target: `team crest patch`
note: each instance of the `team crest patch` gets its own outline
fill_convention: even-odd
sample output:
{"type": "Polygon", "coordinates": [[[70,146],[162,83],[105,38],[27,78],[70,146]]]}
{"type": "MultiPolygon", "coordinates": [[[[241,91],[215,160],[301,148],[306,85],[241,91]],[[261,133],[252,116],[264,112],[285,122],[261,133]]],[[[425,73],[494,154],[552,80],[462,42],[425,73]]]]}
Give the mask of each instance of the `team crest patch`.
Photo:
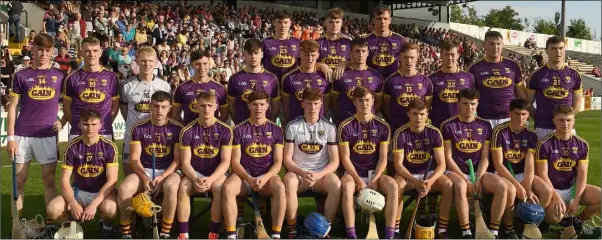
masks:
{"type": "Polygon", "coordinates": [[[461,85],[465,85],[465,79],[461,78],[460,80],[459,78],[460,84],[461,85]]]}
{"type": "Polygon", "coordinates": [[[296,51],[297,46],[295,45],[291,45],[291,49],[294,51],[296,51]]]}
{"type": "Polygon", "coordinates": [[[214,136],[214,140],[218,140],[219,138],[219,133],[214,133],[213,138],[214,136]]]}
{"type": "Polygon", "coordinates": [[[397,49],[398,46],[397,43],[393,42],[392,44],[392,48],[394,49],[397,49]]]}
{"type": "Polygon", "coordinates": [[[566,82],[570,82],[571,81],[571,77],[569,76],[565,76],[565,80],[566,82]]]}
{"type": "Polygon", "coordinates": [[[101,79],[101,85],[103,86],[107,86],[107,84],[108,80],[106,79],[101,79]]]}
{"type": "Polygon", "coordinates": [[[322,79],[317,79],[317,81],[318,85],[322,85],[322,79]]]}
{"type": "Polygon", "coordinates": [[[272,132],[267,132],[265,133],[268,138],[271,138],[272,134],[272,132]]]}
{"type": "Polygon", "coordinates": [[[367,77],[367,81],[370,83],[372,83],[373,79],[373,77],[367,77]]]}
{"type": "Polygon", "coordinates": [[[431,144],[430,143],[429,139],[427,138],[424,139],[424,144],[427,145],[431,144]]]}
{"type": "Polygon", "coordinates": [[[98,152],[97,155],[98,155],[98,159],[103,159],[104,157],[104,156],[103,152],[98,152]]]}
{"type": "Polygon", "coordinates": [[[522,146],[527,146],[528,140],[522,140],[522,146]]]}
{"type": "Polygon", "coordinates": [[[167,139],[172,139],[173,135],[171,132],[166,134],[167,139]]]}
{"type": "Polygon", "coordinates": [[[268,81],[264,81],[266,80],[262,81],[264,87],[267,87],[268,83],[268,81]]]}
{"type": "Polygon", "coordinates": [[[323,130],[318,130],[318,135],[321,137],[325,135],[325,131],[323,130]]]}
{"type": "Polygon", "coordinates": [[[377,130],[371,130],[371,132],[372,136],[376,136],[377,134],[377,130]]]}
{"type": "Polygon", "coordinates": [[[215,94],[215,89],[210,89],[210,91],[208,91],[212,94],[215,94]]]}
{"type": "Polygon", "coordinates": [[[477,128],[477,131],[478,135],[482,135],[483,133],[483,129],[481,128],[477,128]]]}
{"type": "Polygon", "coordinates": [[[418,89],[422,89],[423,88],[423,84],[422,83],[418,83],[418,85],[417,83],[418,89]]]}
{"type": "Polygon", "coordinates": [[[51,78],[52,82],[56,83],[58,81],[58,77],[56,76],[51,76],[51,78]]]}
{"type": "Polygon", "coordinates": [[[509,68],[505,68],[506,73],[510,73],[511,71],[511,69],[509,68]]]}
{"type": "Polygon", "coordinates": [[[578,151],[578,147],[572,147],[573,152],[575,155],[578,151]]]}

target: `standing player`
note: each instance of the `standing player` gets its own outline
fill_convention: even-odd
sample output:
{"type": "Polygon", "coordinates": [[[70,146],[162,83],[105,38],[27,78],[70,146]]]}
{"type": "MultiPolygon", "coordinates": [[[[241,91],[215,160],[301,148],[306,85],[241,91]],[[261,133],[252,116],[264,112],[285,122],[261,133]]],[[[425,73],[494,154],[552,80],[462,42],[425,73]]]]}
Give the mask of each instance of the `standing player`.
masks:
{"type": "Polygon", "coordinates": [[[302,94],[305,88],[319,88],[323,94],[323,103],[320,112],[320,117],[323,117],[328,112],[329,96],[332,86],[330,82],[328,81],[325,73],[316,67],[316,62],[319,55],[319,44],[313,40],[305,40],[299,44],[301,52],[300,55],[300,66],[284,75],[282,79],[282,100],[285,123],[299,116],[303,115],[303,109],[301,108],[302,94]]]}
{"type": "Polygon", "coordinates": [[[572,132],[575,122],[575,111],[568,105],[558,105],[554,108],[553,117],[553,122],[555,126],[555,132],[541,139],[537,146],[536,174],[555,190],[551,201],[546,210],[545,222],[551,224],[560,223],[564,228],[562,236],[574,238],[575,232],[571,232],[573,225],[579,234],[582,223],[594,216],[600,216],[601,204],[600,198],[601,188],[587,183],[589,156],[589,146],[587,141],[572,132]],[[577,213],[580,205],[586,206],[578,216],[577,213]]]}
{"type": "Polygon", "coordinates": [[[151,116],[140,121],[132,127],[130,144],[131,154],[131,166],[133,173],[125,177],[118,188],[118,199],[120,215],[121,233],[124,238],[131,238],[131,231],[132,213],[128,208],[132,206],[132,197],[141,192],[150,190],[154,194],[163,193],[162,208],[162,229],[160,234],[161,238],[169,237],[170,232],[176,210],[178,187],[180,180],[180,175],[176,172],[180,166],[179,137],[182,125],[168,118],[171,107],[171,95],[163,91],[157,91],[152,95],[150,100],[151,116]],[[153,153],[155,164],[155,169],[153,169],[153,153]],[[155,170],[155,178],[151,175],[155,170]]]}
{"type": "Polygon", "coordinates": [[[99,40],[94,37],[85,37],[81,43],[81,50],[83,53],[83,67],[67,76],[65,80],[63,93],[63,105],[64,117],[71,125],[69,136],[70,140],[82,134],[79,125],[79,114],[86,109],[97,109],[101,115],[102,127],[98,133],[107,139],[113,139],[113,129],[112,124],[119,111],[119,81],[117,76],[113,71],[103,68],[100,62],[100,57],[102,53],[99,40]]]}
{"type": "Polygon", "coordinates": [[[449,118],[457,115],[457,104],[458,100],[457,95],[462,89],[469,88],[474,88],[475,84],[473,75],[460,69],[457,62],[460,55],[458,51],[458,43],[453,40],[445,40],[440,44],[442,65],[438,71],[430,75],[429,78],[432,82],[433,88],[432,110],[430,113],[431,125],[438,127],[442,124],[441,123],[449,118]]]}
{"type": "MultiPolygon", "coordinates": [[[[57,120],[59,95],[61,94],[62,83],[65,76],[60,70],[50,67],[50,60],[54,45],[52,37],[46,34],[39,34],[34,39],[34,63],[32,67],[21,70],[14,75],[13,85],[10,91],[10,101],[8,109],[7,147],[9,159],[16,160],[17,189],[18,195],[16,206],[18,211],[23,208],[23,191],[28,175],[30,162],[34,157],[41,165],[41,172],[44,189],[44,200],[46,205],[57,195],[55,182],[56,164],[58,158],[57,135],[65,123],[57,120]],[[16,111],[20,103],[20,111],[16,111]]],[[[54,226],[52,222],[47,220],[47,225],[54,226]]]]}
{"type": "Polygon", "coordinates": [[[533,116],[535,120],[535,131],[540,139],[548,135],[554,131],[553,114],[554,107],[561,104],[570,105],[576,110],[580,108],[582,100],[582,81],[579,72],[565,64],[565,43],[561,37],[557,36],[552,36],[546,42],[546,53],[548,57],[548,63],[535,71],[531,75],[528,86],[528,101],[532,104],[535,100],[537,103],[537,107],[533,116]]]}
{"type": "Polygon", "coordinates": [[[341,179],[342,187],[342,208],[347,230],[347,237],[353,239],[357,238],[355,231],[355,211],[353,195],[362,189],[367,187],[385,194],[386,202],[384,211],[385,217],[385,239],[389,239],[394,237],[395,216],[397,212],[398,192],[398,186],[393,178],[383,174],[387,166],[387,153],[389,149],[390,130],[389,126],[384,120],[374,116],[371,112],[374,102],[374,93],[363,87],[356,87],[352,94],[357,113],[340,124],[338,132],[339,149],[342,163],[346,173],[341,179]]]}
{"type": "Polygon", "coordinates": [[[197,96],[197,100],[199,109],[199,118],[184,128],[180,136],[181,151],[181,169],[185,176],[181,181],[178,196],[178,218],[180,235],[179,239],[188,239],[189,226],[188,222],[190,215],[190,196],[195,193],[199,193],[212,192],[210,233],[208,239],[218,239],[222,216],[222,200],[223,184],[226,179],[226,175],[229,168],[232,149],[232,130],[229,125],[215,118],[213,113],[217,109],[216,96],[206,92],[202,92],[197,96]]]}
{"type": "Polygon", "coordinates": [[[349,61],[349,57],[351,49],[351,39],[344,37],[341,33],[341,29],[343,24],[344,12],[339,8],[334,8],[329,10],[325,17],[324,24],[326,29],[325,36],[316,40],[320,46],[319,58],[318,61],[328,65],[329,68],[333,69],[340,64],[349,61]]]}
{"type": "Polygon", "coordinates": [[[509,121],[509,114],[507,110],[512,99],[517,98],[527,99],[525,83],[522,79],[522,72],[518,63],[512,60],[503,58],[501,55],[503,50],[503,38],[500,32],[494,31],[488,31],[485,35],[485,39],[483,43],[485,50],[485,58],[469,66],[469,71],[475,78],[475,87],[480,93],[482,97],[477,111],[478,116],[490,122],[493,127],[505,122],[509,121]]]}
{"type": "Polygon", "coordinates": [[[200,92],[208,92],[217,96],[216,100],[219,106],[219,111],[216,109],[215,116],[222,121],[226,121],[229,117],[228,112],[228,107],[225,87],[220,83],[215,81],[208,75],[210,56],[209,52],[197,50],[191,54],[190,61],[194,71],[194,75],[191,80],[184,82],[177,87],[174,93],[174,103],[172,111],[172,119],[176,120],[186,125],[188,125],[198,117],[199,110],[197,106],[196,97],[200,92]]]}
{"type": "Polygon", "coordinates": [[[224,218],[228,238],[236,238],[237,201],[236,196],[248,196],[253,191],[264,197],[271,197],[272,238],[280,238],[280,233],[285,214],[286,206],[285,186],[278,175],[282,166],[283,147],[284,143],[282,129],[266,118],[266,112],[269,107],[269,95],[262,91],[254,91],[249,97],[250,118],[237,125],[233,132],[233,148],[231,162],[234,174],[228,178],[224,184],[223,197],[224,218]]]}
{"type": "Polygon", "coordinates": [[[339,165],[339,158],[336,140],[336,126],[324,118],[319,117],[323,95],[320,89],[314,88],[307,88],[302,94],[302,106],[304,114],[294,119],[287,124],[285,133],[284,162],[287,172],[284,178],[284,182],[286,189],[287,204],[286,219],[289,230],[289,239],[295,239],[297,231],[297,212],[298,206],[297,193],[309,190],[327,196],[324,207],[326,216],[332,224],[335,220],[341,196],[340,181],[335,171],[339,165]]]}
{"type": "MultiPolygon", "coordinates": [[[[516,197],[522,201],[528,198],[532,198],[544,208],[548,205],[552,196],[552,190],[541,178],[534,175],[535,169],[534,157],[537,140],[537,136],[533,130],[526,124],[529,117],[528,107],[529,105],[527,101],[523,99],[515,99],[510,102],[510,121],[496,126],[493,131],[491,147],[493,164],[498,175],[502,177],[508,185],[513,185],[516,190],[516,197]],[[511,166],[513,175],[507,167],[507,163],[511,166]]],[[[503,220],[505,227],[506,237],[516,239],[516,234],[513,229],[513,211],[509,211],[504,214],[503,220]]],[[[508,196],[508,205],[513,201],[512,196],[508,196]]]]}
{"type": "Polygon", "coordinates": [[[358,86],[362,86],[367,88],[375,94],[374,98],[375,102],[371,113],[376,114],[380,112],[382,104],[382,93],[384,80],[380,74],[376,70],[372,69],[367,66],[368,50],[368,41],[363,38],[355,38],[351,43],[351,56],[350,61],[341,79],[334,81],[332,95],[332,108],[336,118],[335,122],[339,123],[344,120],[354,115],[356,112],[353,102],[352,92],[358,86]]]}
{"type": "Polygon", "coordinates": [[[476,110],[479,103],[479,92],[474,89],[462,89],[458,95],[458,115],[443,122],[440,128],[443,136],[447,170],[446,175],[453,181],[457,214],[462,232],[463,238],[471,236],[468,213],[469,211],[467,197],[477,194],[481,195],[481,185],[485,193],[493,194],[493,200],[490,215],[490,231],[497,237],[501,219],[505,209],[509,211],[508,206],[512,206],[514,202],[514,187],[508,184],[500,177],[486,171],[489,164],[489,156],[491,133],[492,129],[490,123],[476,116],[476,110]],[[469,179],[469,167],[465,162],[470,159],[476,168],[475,175],[476,183],[472,184],[469,179]],[[508,198],[510,202],[506,203],[508,198]]]}
{"type": "Polygon", "coordinates": [[[102,238],[112,238],[113,228],[109,225],[117,216],[117,205],[115,188],[118,180],[118,147],[110,140],[98,134],[102,126],[102,116],[98,110],[85,110],[79,113],[78,117],[81,135],[69,141],[65,151],[60,178],[60,183],[62,194],[56,197],[49,202],[46,209],[49,218],[57,222],[69,221],[69,216],[78,221],[91,221],[95,219],[96,212],[99,211],[102,217],[100,230],[102,238]],[[76,196],[73,186],[79,189],[76,196]],[[74,173],[73,180],[71,184],[71,178],[74,173]]]}
{"type": "Polygon", "coordinates": [[[123,171],[126,176],[132,173],[129,161],[129,149],[131,137],[131,131],[134,125],[150,115],[151,111],[151,97],[155,91],[164,91],[171,94],[171,85],[159,77],[152,74],[157,60],[157,55],[154,49],[150,47],[141,47],[136,54],[136,61],[140,69],[140,73],[123,84],[121,88],[120,109],[122,117],[126,120],[126,130],[124,136],[123,159],[123,171]]]}
{"type": "Polygon", "coordinates": [[[259,39],[248,39],[244,45],[245,67],[240,71],[231,76],[228,82],[227,92],[230,115],[236,125],[237,124],[249,118],[248,99],[249,95],[254,91],[259,90],[269,93],[271,100],[270,109],[268,109],[267,116],[273,121],[275,121],[280,111],[280,97],[279,80],[277,76],[264,69],[261,65],[261,60],[263,56],[262,44],[259,39]]]}
{"type": "Polygon", "coordinates": [[[442,136],[438,128],[426,123],[428,112],[426,103],[422,100],[418,99],[413,99],[408,106],[408,114],[410,122],[396,130],[393,140],[393,144],[394,166],[396,170],[395,180],[397,181],[399,187],[400,195],[398,200],[400,204],[397,210],[397,218],[400,219],[403,208],[403,192],[414,189],[419,192],[420,196],[426,196],[431,190],[442,193],[440,202],[439,215],[437,221],[437,239],[443,239],[447,238],[447,228],[452,201],[453,190],[451,180],[444,173],[446,168],[442,136]],[[427,169],[429,161],[436,161],[436,164],[431,164],[431,168],[427,169]],[[426,179],[423,179],[425,172],[427,173],[426,179]]]}

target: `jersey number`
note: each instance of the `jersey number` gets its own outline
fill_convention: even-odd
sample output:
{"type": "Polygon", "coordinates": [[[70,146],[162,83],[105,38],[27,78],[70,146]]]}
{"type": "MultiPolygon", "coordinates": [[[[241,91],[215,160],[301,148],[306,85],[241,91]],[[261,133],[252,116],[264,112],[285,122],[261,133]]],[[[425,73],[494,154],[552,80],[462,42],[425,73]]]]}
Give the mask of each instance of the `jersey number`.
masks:
{"type": "Polygon", "coordinates": [[[456,83],[454,82],[448,82],[447,84],[447,88],[455,88],[456,83]]]}
{"type": "Polygon", "coordinates": [[[86,161],[89,162],[92,160],[93,156],[87,156],[87,157],[86,161]]]}
{"type": "Polygon", "coordinates": [[[256,82],[255,84],[255,82],[251,82],[251,89],[255,89],[256,82]]]}
{"type": "Polygon", "coordinates": [[[40,79],[39,80],[39,84],[45,85],[46,83],[46,79],[44,78],[40,79]]]}
{"type": "Polygon", "coordinates": [[[95,87],[95,83],[97,82],[91,81],[90,80],[89,85],[92,89],[93,88],[95,87]]]}
{"type": "Polygon", "coordinates": [[[559,85],[559,79],[553,79],[553,85],[559,85]]]}
{"type": "Polygon", "coordinates": [[[412,92],[412,87],[411,86],[407,86],[406,88],[406,92],[412,92]]]}

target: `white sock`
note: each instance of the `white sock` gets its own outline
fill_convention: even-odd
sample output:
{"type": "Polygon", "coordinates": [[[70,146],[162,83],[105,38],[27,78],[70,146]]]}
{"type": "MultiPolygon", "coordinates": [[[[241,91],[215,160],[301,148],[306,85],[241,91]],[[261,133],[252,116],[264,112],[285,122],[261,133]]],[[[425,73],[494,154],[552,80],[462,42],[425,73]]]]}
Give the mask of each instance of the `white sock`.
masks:
{"type": "Polygon", "coordinates": [[[186,236],[184,237],[189,238],[189,234],[187,233],[180,233],[180,236],[186,236]]]}
{"type": "Polygon", "coordinates": [[[272,234],[272,238],[280,238],[280,234],[272,234]]]}
{"type": "Polygon", "coordinates": [[[490,230],[492,234],[495,234],[493,235],[498,236],[498,230],[490,230]]]}
{"type": "Polygon", "coordinates": [[[167,233],[160,233],[160,236],[169,236],[169,234],[167,233]]]}
{"type": "Polygon", "coordinates": [[[440,228],[439,230],[438,228],[438,233],[442,233],[448,231],[445,229],[440,228]]]}
{"type": "Polygon", "coordinates": [[[462,231],[462,236],[471,235],[472,235],[471,230],[466,230],[462,231]]]}
{"type": "Polygon", "coordinates": [[[236,234],[231,234],[233,235],[228,235],[227,239],[236,239],[236,234]]]}

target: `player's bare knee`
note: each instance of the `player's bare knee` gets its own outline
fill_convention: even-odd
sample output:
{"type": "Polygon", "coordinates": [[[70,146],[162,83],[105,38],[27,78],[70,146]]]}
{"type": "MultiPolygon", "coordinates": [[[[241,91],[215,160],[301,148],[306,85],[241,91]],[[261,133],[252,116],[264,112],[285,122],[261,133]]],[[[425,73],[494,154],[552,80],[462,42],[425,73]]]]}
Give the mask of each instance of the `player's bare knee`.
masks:
{"type": "Polygon", "coordinates": [[[163,185],[162,187],[165,194],[166,195],[170,195],[168,196],[174,195],[178,192],[180,181],[180,177],[178,176],[170,175],[165,181],[164,179],[163,185]]]}
{"type": "Polygon", "coordinates": [[[342,193],[345,195],[351,194],[352,195],[355,191],[355,183],[352,179],[345,177],[342,180],[342,185],[341,190],[342,188],[342,193]]]}
{"type": "Polygon", "coordinates": [[[125,182],[121,184],[118,189],[118,197],[120,201],[123,201],[134,196],[137,191],[138,190],[134,188],[130,182],[125,182]]]}
{"type": "Polygon", "coordinates": [[[296,190],[298,188],[299,180],[297,174],[293,173],[294,172],[290,172],[286,173],[283,179],[285,187],[288,189],[292,189],[296,190]]]}
{"type": "Polygon", "coordinates": [[[329,174],[324,177],[326,181],[326,187],[329,193],[340,193],[341,189],[341,182],[340,180],[335,174],[331,173],[332,174],[329,174]]]}
{"type": "Polygon", "coordinates": [[[59,217],[63,214],[65,210],[64,208],[64,204],[59,204],[56,200],[52,200],[48,205],[46,208],[46,213],[47,211],[48,218],[53,219],[53,220],[58,218],[59,217]]]}
{"type": "Polygon", "coordinates": [[[544,221],[549,224],[555,224],[559,223],[562,219],[563,216],[558,215],[556,212],[556,210],[551,207],[549,207],[545,210],[545,214],[544,221]]]}
{"type": "Polygon", "coordinates": [[[113,219],[116,217],[117,211],[117,205],[115,201],[111,199],[106,199],[100,204],[99,209],[99,210],[102,216],[106,218],[113,219]]]}
{"type": "Polygon", "coordinates": [[[467,190],[467,185],[465,181],[452,181],[453,183],[453,187],[456,195],[457,194],[461,194],[465,195],[467,190]]]}
{"type": "Polygon", "coordinates": [[[211,187],[211,191],[214,197],[215,196],[221,196],[223,194],[224,184],[223,182],[216,181],[215,183],[214,181],[211,187]]]}
{"type": "MultiPolygon", "coordinates": [[[[279,180],[274,180],[272,181],[271,182],[270,187],[274,196],[278,195],[280,196],[284,196],[285,194],[285,186],[283,182],[279,180]]],[[[272,179],[274,179],[273,177],[272,179]]]]}

